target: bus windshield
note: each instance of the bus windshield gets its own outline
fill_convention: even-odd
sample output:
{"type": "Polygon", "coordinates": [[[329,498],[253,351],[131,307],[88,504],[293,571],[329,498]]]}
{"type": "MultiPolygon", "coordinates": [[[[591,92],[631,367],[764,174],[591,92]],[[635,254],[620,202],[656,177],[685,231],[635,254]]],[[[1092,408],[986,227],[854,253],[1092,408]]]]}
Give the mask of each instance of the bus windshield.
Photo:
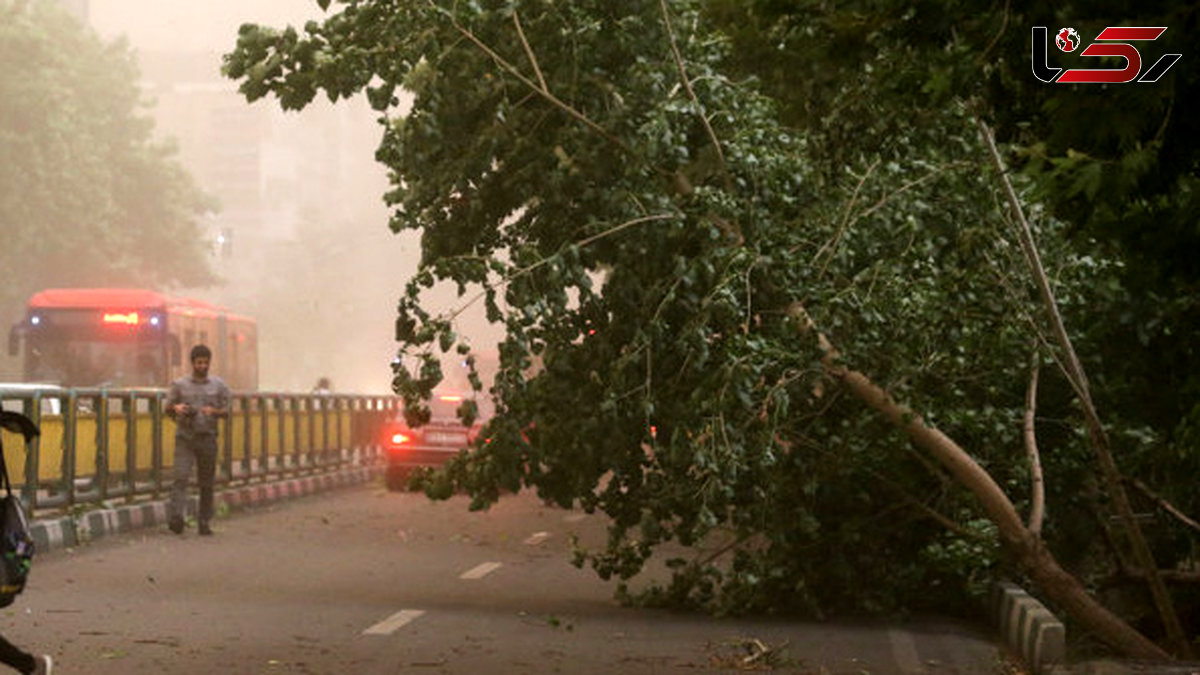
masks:
{"type": "Polygon", "coordinates": [[[44,335],[29,344],[28,381],[71,387],[160,387],[165,378],[166,365],[161,346],[130,341],[118,341],[44,335]]]}

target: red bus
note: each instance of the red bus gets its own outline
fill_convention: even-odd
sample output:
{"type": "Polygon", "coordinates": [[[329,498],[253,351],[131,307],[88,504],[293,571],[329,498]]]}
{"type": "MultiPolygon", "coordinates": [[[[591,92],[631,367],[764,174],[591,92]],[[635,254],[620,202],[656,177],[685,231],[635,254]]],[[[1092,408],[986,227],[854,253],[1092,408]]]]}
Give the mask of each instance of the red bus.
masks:
{"type": "Polygon", "coordinates": [[[26,316],[10,330],[9,355],[23,355],[24,381],[69,387],[163,387],[191,370],[187,355],[193,345],[203,343],[213,350],[212,372],[222,378],[234,391],[255,391],[258,383],[257,332],[255,320],[202,300],[174,297],[150,290],[113,288],[46,289],[33,295],[27,305],[26,316]]]}

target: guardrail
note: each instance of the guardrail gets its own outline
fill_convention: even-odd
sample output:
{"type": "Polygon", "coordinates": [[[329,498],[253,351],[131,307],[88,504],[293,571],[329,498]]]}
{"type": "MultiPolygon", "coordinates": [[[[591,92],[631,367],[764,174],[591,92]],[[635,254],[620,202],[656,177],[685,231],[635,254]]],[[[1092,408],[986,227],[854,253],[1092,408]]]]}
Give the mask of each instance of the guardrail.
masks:
{"type": "MultiPolygon", "coordinates": [[[[2,431],[5,457],[11,479],[30,511],[59,509],[67,513],[80,506],[161,497],[170,489],[174,449],[174,421],[165,414],[166,389],[113,389],[7,388],[0,384],[0,406],[24,413],[38,424],[42,435],[26,443],[19,435],[2,431]]],[[[371,464],[382,457],[383,426],[400,411],[399,398],[388,396],[271,393],[234,393],[230,418],[221,422],[216,485],[259,482],[336,469],[349,464],[371,464]]]]}

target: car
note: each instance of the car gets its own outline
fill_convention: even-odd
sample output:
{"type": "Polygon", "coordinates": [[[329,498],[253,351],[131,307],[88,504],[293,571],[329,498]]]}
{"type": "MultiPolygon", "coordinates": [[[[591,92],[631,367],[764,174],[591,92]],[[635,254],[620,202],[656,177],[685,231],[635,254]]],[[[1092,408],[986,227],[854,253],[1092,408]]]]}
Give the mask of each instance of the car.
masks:
{"type": "Polygon", "coordinates": [[[402,414],[386,427],[385,438],[386,461],[385,482],[388,489],[393,491],[404,490],[414,469],[423,467],[438,468],[470,446],[491,414],[491,406],[484,400],[476,399],[479,415],[471,426],[464,426],[457,415],[457,409],[468,396],[455,392],[436,392],[429,402],[431,415],[429,423],[413,429],[406,423],[402,414]]]}

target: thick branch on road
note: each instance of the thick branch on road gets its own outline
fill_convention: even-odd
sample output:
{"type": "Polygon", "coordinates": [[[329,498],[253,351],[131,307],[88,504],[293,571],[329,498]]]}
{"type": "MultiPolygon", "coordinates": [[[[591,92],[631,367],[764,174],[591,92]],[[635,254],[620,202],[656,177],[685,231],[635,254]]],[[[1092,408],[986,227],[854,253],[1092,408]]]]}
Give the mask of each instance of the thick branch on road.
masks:
{"type": "Polygon", "coordinates": [[[1171,658],[1164,650],[1115,615],[1090,595],[1079,580],[1064,570],[1036,536],[1025,527],[1012,503],[990,475],[958,444],[939,430],[928,426],[918,414],[900,403],[865,375],[841,363],[837,350],[824,333],[820,331],[802,305],[795,303],[788,310],[788,315],[799,321],[802,332],[815,336],[821,355],[821,362],[828,377],[838,382],[852,394],[906,433],[912,442],[938,460],[958,482],[974,495],[991,521],[996,525],[1002,545],[1014,556],[1019,566],[1029,575],[1048,598],[1065,609],[1092,633],[1122,653],[1135,658],[1162,660],[1171,658]]]}

